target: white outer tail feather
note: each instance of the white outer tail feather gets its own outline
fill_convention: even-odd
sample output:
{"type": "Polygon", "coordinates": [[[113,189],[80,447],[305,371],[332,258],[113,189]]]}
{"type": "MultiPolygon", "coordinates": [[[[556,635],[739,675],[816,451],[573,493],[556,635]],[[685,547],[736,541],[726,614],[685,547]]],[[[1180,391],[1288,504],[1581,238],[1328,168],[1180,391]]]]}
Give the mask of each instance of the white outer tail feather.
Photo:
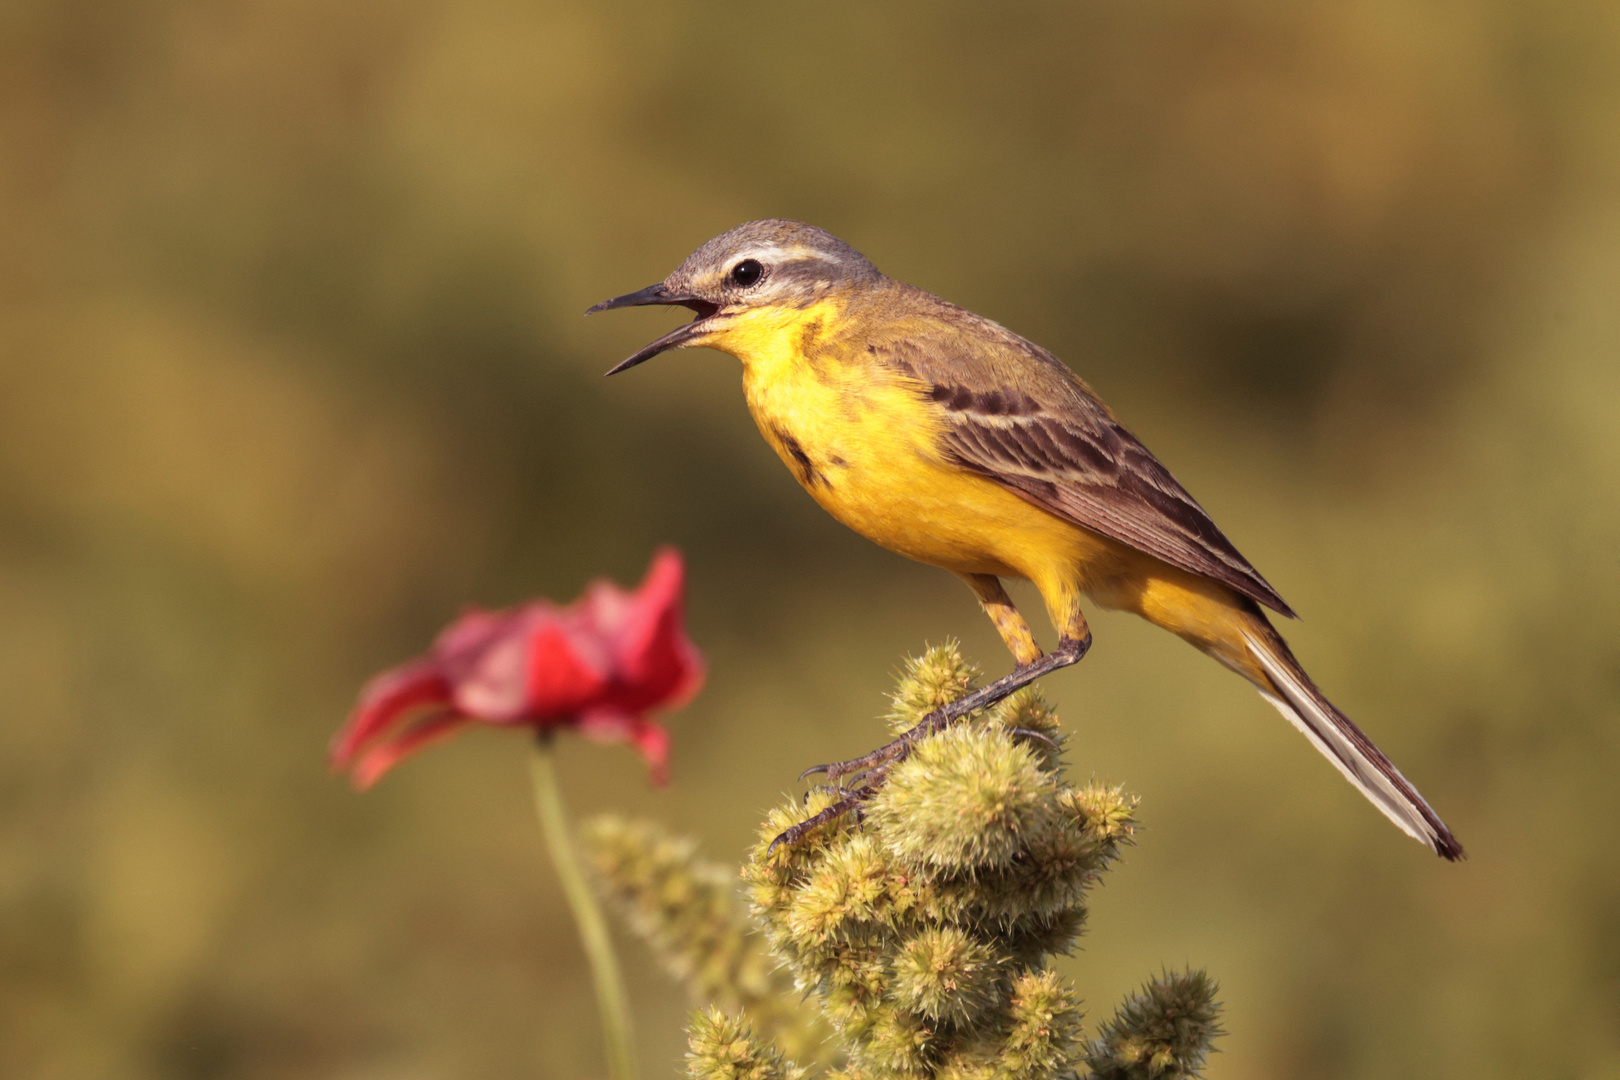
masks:
{"type": "Polygon", "coordinates": [[[1284,697],[1279,697],[1263,689],[1259,693],[1299,730],[1337,769],[1401,830],[1444,857],[1455,858],[1462,852],[1448,853],[1447,846],[1456,844],[1448,834],[1443,842],[1437,825],[1439,818],[1406,779],[1385,758],[1391,777],[1342,731],[1338,718],[1300,678],[1254,635],[1243,631],[1249,649],[1284,697]]]}

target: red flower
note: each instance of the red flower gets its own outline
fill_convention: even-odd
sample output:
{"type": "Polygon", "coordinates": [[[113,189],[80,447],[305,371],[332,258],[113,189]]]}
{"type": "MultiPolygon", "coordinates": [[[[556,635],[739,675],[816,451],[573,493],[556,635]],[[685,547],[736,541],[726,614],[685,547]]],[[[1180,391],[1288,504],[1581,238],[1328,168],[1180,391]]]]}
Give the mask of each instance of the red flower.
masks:
{"type": "Polygon", "coordinates": [[[605,580],[594,581],[576,603],[562,609],[542,599],[500,612],[471,609],[442,631],[429,654],[377,675],[364,688],[354,711],[334,739],[329,758],[334,769],[349,769],[356,788],[367,788],[407,755],[472,723],[548,730],[568,727],[603,742],[631,741],[647,761],[655,784],[665,782],[669,734],[646,714],[686,703],[700,688],[704,675],[701,657],[683,630],[684,565],[678,552],[666,548],[656,554],[643,582],[632,594],[605,580]],[[415,723],[399,726],[410,715],[415,723]]]}

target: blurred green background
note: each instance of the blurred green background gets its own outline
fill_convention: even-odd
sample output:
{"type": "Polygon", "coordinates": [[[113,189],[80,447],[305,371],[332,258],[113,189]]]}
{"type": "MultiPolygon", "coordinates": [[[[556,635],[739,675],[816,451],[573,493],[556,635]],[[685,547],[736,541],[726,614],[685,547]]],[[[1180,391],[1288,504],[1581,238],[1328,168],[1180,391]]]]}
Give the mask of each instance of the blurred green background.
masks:
{"type": "MultiPolygon", "coordinates": [[[[830,228],[890,272],[1003,322],[1068,359],[1178,475],[1306,620],[1283,629],[1321,684],[1377,738],[1462,837],[1473,858],[1450,867],[1396,832],[1246,686],[1169,636],[1122,616],[1097,616],[1092,657],[1047,683],[1075,737],[1074,768],[1143,795],[1141,843],[1097,897],[1087,949],[1067,964],[1097,1015],[1160,965],[1206,964],[1222,983],[1229,1030],[1211,1077],[1620,1077],[1620,18],[1614,0],[1275,0],[973,4],[221,0],[10,0],[0,4],[0,968],[0,1074],[20,1078],[589,1078],[604,1072],[584,963],[531,816],[521,739],[480,731],[411,762],[362,798],[325,772],[324,747],[369,673],[420,651],[462,604],[572,597],[594,573],[633,583],[660,541],[688,552],[691,630],[712,663],[707,691],[674,721],[674,785],[652,792],[633,753],[577,743],[563,749],[574,810],[653,814],[729,862],[803,765],[868,749],[900,656],[953,634],[994,674],[1009,660],[964,587],[846,533],[800,491],[751,427],[729,356],[683,351],[607,382],[601,372],[676,321],[668,310],[580,319],[591,302],[654,282],[710,235],[755,216],[792,216],[830,228]]],[[[648,1077],[678,1069],[685,1005],[636,946],[626,948],[648,1077]]]]}

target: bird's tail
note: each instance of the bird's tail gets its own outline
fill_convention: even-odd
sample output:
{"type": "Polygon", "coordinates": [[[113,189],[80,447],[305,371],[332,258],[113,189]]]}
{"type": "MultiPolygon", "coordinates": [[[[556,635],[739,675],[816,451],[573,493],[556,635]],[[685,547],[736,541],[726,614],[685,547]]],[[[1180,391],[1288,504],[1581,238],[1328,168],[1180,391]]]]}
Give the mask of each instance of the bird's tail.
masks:
{"type": "Polygon", "coordinates": [[[1450,861],[1466,857],[1462,846],[1432,808],[1380,750],[1348,717],[1331,704],[1305,673],[1279,634],[1260,616],[1259,626],[1245,627],[1242,632],[1248,650],[1266,676],[1271,688],[1260,686],[1260,694],[1311,741],[1314,746],[1383,813],[1403,831],[1450,861]]]}

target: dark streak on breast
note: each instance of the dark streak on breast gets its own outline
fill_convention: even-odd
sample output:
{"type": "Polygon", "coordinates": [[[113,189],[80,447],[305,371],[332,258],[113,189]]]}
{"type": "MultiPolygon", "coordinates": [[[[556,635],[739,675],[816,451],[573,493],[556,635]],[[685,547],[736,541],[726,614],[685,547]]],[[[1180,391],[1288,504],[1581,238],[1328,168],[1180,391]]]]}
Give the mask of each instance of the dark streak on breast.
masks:
{"type": "MultiPolygon", "coordinates": [[[[808,488],[820,484],[831,487],[824,473],[816,469],[811,459],[802,446],[792,434],[779,426],[775,426],[772,430],[774,436],[793,461],[796,475],[802,485],[808,488]]],[[[834,459],[835,463],[842,463],[834,459]]]]}

